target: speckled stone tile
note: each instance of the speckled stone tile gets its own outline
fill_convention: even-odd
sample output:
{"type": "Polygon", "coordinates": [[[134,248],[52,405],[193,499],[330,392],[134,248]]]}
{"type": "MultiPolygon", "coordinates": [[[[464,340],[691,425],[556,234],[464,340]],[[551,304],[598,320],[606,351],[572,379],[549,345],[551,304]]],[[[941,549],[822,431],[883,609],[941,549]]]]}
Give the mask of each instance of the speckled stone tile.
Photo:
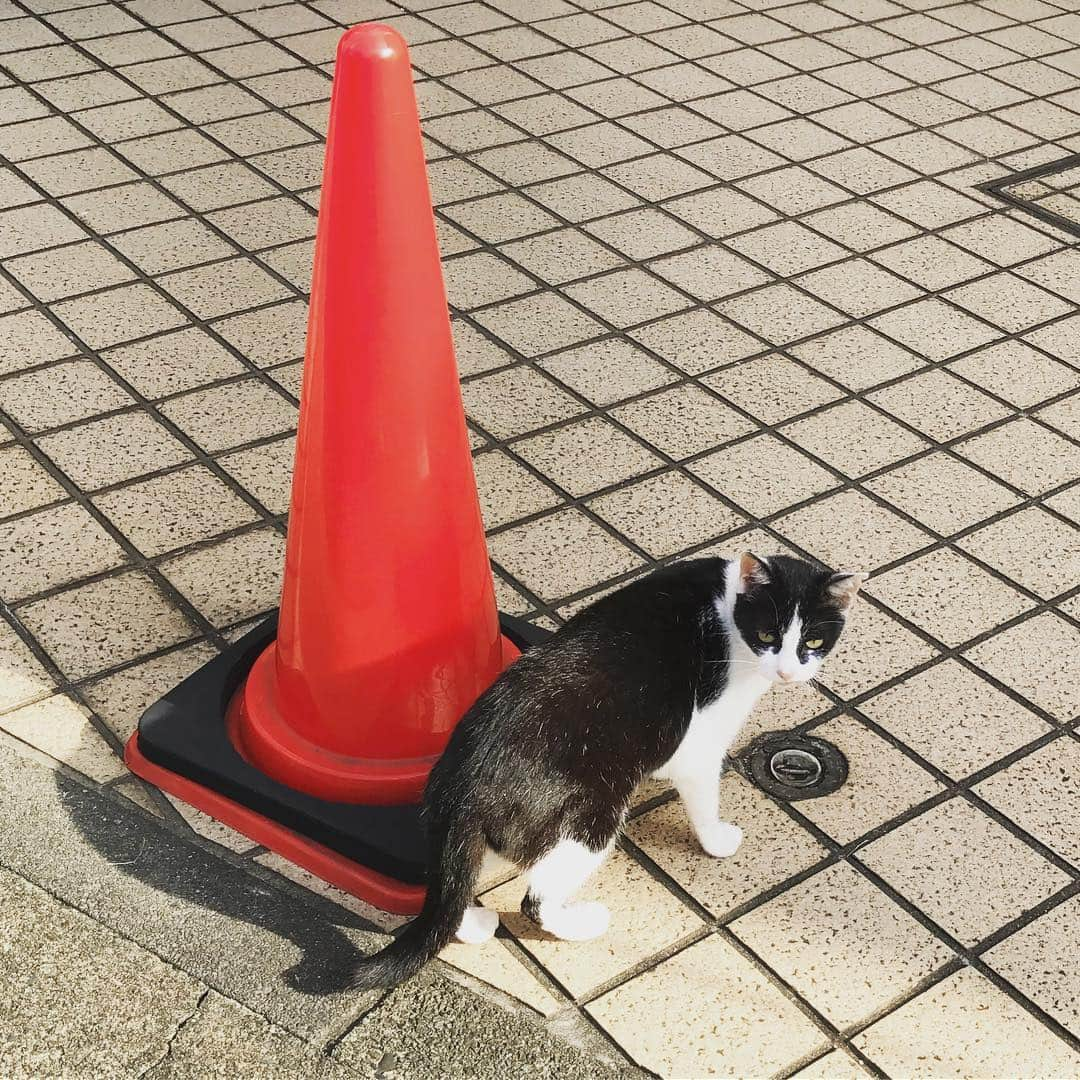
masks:
{"type": "Polygon", "coordinates": [[[151,399],[192,389],[217,380],[244,373],[245,369],[240,360],[230,354],[226,348],[202,329],[192,327],[106,351],[102,355],[107,364],[140,393],[151,399]]]}
{"type": "Polygon", "coordinates": [[[949,364],[949,369],[974,382],[988,391],[1022,408],[1030,408],[1050,398],[1077,388],[1080,384],[1080,373],[1018,340],[1009,340],[968,355],[949,364]],[[1016,378],[1016,372],[1023,370],[1023,379],[1016,378]]]}
{"type": "Polygon", "coordinates": [[[762,342],[711,310],[700,308],[662,319],[631,331],[629,336],[687,373],[696,375],[763,351],[767,348],[762,342]]]}
{"type": "Polygon", "coordinates": [[[586,407],[536,370],[521,366],[469,381],[461,388],[467,416],[497,438],[505,438],[524,433],[580,414],[586,407]]]}
{"type": "Polygon", "coordinates": [[[67,494],[63,487],[39,464],[28,450],[15,444],[0,449],[0,515],[9,516],[65,499],[67,494]]]}
{"type": "Polygon", "coordinates": [[[722,937],[712,936],[593,1002],[587,1009],[637,1063],[664,1076],[771,1076],[828,1045],[822,1032],[744,956],[722,937]]]}
{"type": "Polygon", "coordinates": [[[489,548],[493,560],[528,588],[545,598],[552,599],[578,592],[614,576],[642,567],[643,560],[578,511],[567,510],[503,532],[490,539],[489,548]]]}
{"type": "Polygon", "coordinates": [[[1080,842],[1073,824],[1080,807],[1080,746],[1075,739],[1064,736],[1022,758],[1006,769],[981,782],[975,789],[977,793],[1058,854],[1074,865],[1080,864],[1080,842]]]}
{"type": "Polygon", "coordinates": [[[864,486],[924,525],[946,536],[951,535],[1017,504],[1020,497],[961,460],[944,452],[937,451],[867,480],[864,486]]]}
{"type": "Polygon", "coordinates": [[[965,537],[959,546],[978,558],[1009,576],[1013,580],[1043,597],[1048,598],[1070,589],[1080,580],[1080,531],[1037,507],[1032,507],[1001,520],[965,537]],[[1039,537],[1037,545],[1030,542],[1033,537],[1039,537]]]}
{"type": "Polygon", "coordinates": [[[1030,710],[957,661],[948,659],[915,675],[862,703],[861,711],[948,774],[958,780],[981,769],[1052,730],[1049,725],[1030,710]]]}
{"type": "Polygon", "coordinates": [[[172,399],[160,407],[161,411],[205,450],[215,452],[233,447],[271,435],[286,432],[295,427],[297,420],[296,407],[256,378],[249,378],[208,389],[195,391],[172,399]]]}
{"type": "Polygon", "coordinates": [[[1025,417],[1020,417],[960,444],[956,450],[967,458],[1029,494],[1040,494],[1080,475],[1080,448],[1054,432],[1025,417]]]}
{"type": "Polygon", "coordinates": [[[450,944],[440,954],[441,960],[523,1002],[542,1015],[551,1016],[564,1005],[565,1000],[551,993],[502,940],[494,939],[480,945],[450,944]]]}
{"type": "Polygon", "coordinates": [[[1075,717],[1080,699],[1080,630],[1048,610],[1024,621],[967,650],[966,656],[985,671],[1019,692],[1062,723],[1075,717]]]}
{"type": "Polygon", "coordinates": [[[33,433],[131,405],[135,402],[122,388],[91,361],[75,360],[28,372],[0,382],[0,407],[28,432],[33,433]]]}
{"type": "Polygon", "coordinates": [[[864,390],[918,369],[925,362],[913,353],[863,326],[851,324],[790,348],[789,353],[824,375],[855,391],[864,390]]]}
{"type": "Polygon", "coordinates": [[[1068,885],[1072,879],[983,812],[959,797],[936,806],[858,851],[857,858],[905,895],[916,907],[969,948],[1068,885]]]}
{"type": "Polygon", "coordinates": [[[922,373],[869,394],[869,399],[899,419],[939,441],[950,440],[1008,416],[1008,409],[978,389],[940,369],[922,373]]]}
{"type": "Polygon", "coordinates": [[[631,343],[618,339],[610,339],[602,342],[557,354],[539,363],[541,367],[563,383],[595,404],[606,406],[676,381],[677,375],[631,343]]]}
{"type": "Polygon", "coordinates": [[[840,313],[785,284],[774,284],[717,304],[720,312],[738,324],[776,346],[784,346],[837,326],[847,320],[840,313]]]}
{"type": "Polygon", "coordinates": [[[872,1075],[840,1048],[829,1052],[810,1065],[794,1074],[793,1080],[859,1080],[872,1075]]]}
{"type": "Polygon", "coordinates": [[[284,556],[284,540],[277,532],[265,527],[171,558],[161,564],[161,570],[177,589],[209,620],[217,626],[228,625],[267,611],[279,603],[284,556]]]}
{"type": "Polygon", "coordinates": [[[824,870],[735,921],[731,930],[773,969],[831,1021],[841,1027],[862,1021],[896,1000],[952,957],[952,952],[868,880],[842,862],[824,870]]]}
{"type": "Polygon", "coordinates": [[[674,800],[631,821],[626,830],[629,838],[712,914],[719,918],[792,875],[813,865],[827,854],[826,849],[770,799],[736,773],[726,772],[720,785],[719,803],[721,819],[740,826],[745,836],[739,850],[730,858],[713,858],[704,852],[692,830],[680,800],[674,800]]]}
{"type": "Polygon", "coordinates": [[[549,936],[518,911],[525,888],[525,880],[519,877],[481,896],[483,905],[500,912],[504,924],[533,956],[576,997],[586,994],[650,956],[704,928],[700,919],[624,853],[615,851],[577,895],[583,900],[600,901],[611,910],[612,922],[606,934],[589,942],[567,942],[549,936]]]}
{"type": "Polygon", "coordinates": [[[122,549],[86,510],[75,504],[66,504],[0,523],[0,595],[9,602],[121,565],[127,559],[122,549]]]}
{"type": "Polygon", "coordinates": [[[942,786],[925,770],[890,744],[850,717],[840,716],[814,729],[814,734],[832,742],[841,749],[849,763],[849,777],[843,787],[833,794],[800,803],[798,810],[821,829],[840,843],[848,843],[940,792],[942,786]]]}
{"type": "Polygon", "coordinates": [[[89,704],[120,740],[124,741],[133,733],[142,714],[147,708],[198,668],[218,654],[213,646],[205,642],[197,642],[117,671],[87,684],[81,689],[89,704]]]}
{"type": "Polygon", "coordinates": [[[473,463],[484,521],[489,529],[494,528],[558,505],[561,499],[556,492],[522,465],[501,451],[496,450],[475,455],[473,463]]]}
{"type": "Polygon", "coordinates": [[[690,479],[678,472],[668,472],[620,489],[591,501],[589,507],[654,558],[661,558],[712,540],[744,523],[745,519],[690,479]]]}
{"type": "Polygon", "coordinates": [[[193,636],[194,629],[190,622],[144,573],[136,571],[98,580],[28,604],[20,609],[20,617],[58,665],[71,678],[81,678],[193,636]]]}
{"type": "Polygon", "coordinates": [[[257,513],[211,471],[202,465],[194,465],[131,484],[96,497],[94,503],[144,555],[155,557],[259,519],[257,513]]]}
{"type": "Polygon", "coordinates": [[[0,729],[73,769],[103,784],[126,772],[122,761],[91,723],[87,712],[70,697],[59,694],[0,715],[0,729]]]}
{"type": "Polygon", "coordinates": [[[1027,1076],[1034,1067],[1040,1074],[1070,1076],[1080,1070],[1080,1056],[982,975],[969,968],[953,974],[854,1038],[853,1044],[890,1075],[917,1078],[969,1075],[1027,1076]]]}
{"type": "Polygon", "coordinates": [[[840,391],[792,360],[776,352],[724,368],[715,374],[704,377],[702,381],[730,402],[766,424],[775,424],[835,400],[840,396],[840,391]]]}
{"type": "Polygon", "coordinates": [[[606,330],[601,323],[554,293],[541,293],[486,309],[475,317],[478,322],[511,348],[526,356],[535,356],[600,336],[606,330]]]}
{"type": "Polygon", "coordinates": [[[295,454],[295,436],[282,439],[225,455],[219,458],[219,464],[264,506],[273,513],[284,513],[288,510],[295,454]]]}
{"type": "Polygon", "coordinates": [[[48,695],[52,692],[54,681],[25,641],[5,622],[0,621],[0,714],[48,695]]]}
{"type": "Polygon", "coordinates": [[[736,503],[748,513],[760,516],[770,515],[839,485],[841,481],[813,460],[771,434],[763,433],[697,459],[688,466],[690,470],[736,503]]]}
{"type": "Polygon", "coordinates": [[[1074,950],[1077,919],[1080,914],[1080,898],[1073,897],[1004,940],[984,955],[986,962],[1021,992],[1075,1035],[1080,1032],[1080,1001],[1075,967],[1061,962],[1063,958],[1071,956],[1074,950]]]}
{"type": "Polygon", "coordinates": [[[869,592],[886,603],[895,612],[919,626],[950,647],[955,647],[1031,608],[1032,602],[1015,589],[989,574],[970,560],[950,550],[936,550],[873,579],[867,586],[869,592]]]}

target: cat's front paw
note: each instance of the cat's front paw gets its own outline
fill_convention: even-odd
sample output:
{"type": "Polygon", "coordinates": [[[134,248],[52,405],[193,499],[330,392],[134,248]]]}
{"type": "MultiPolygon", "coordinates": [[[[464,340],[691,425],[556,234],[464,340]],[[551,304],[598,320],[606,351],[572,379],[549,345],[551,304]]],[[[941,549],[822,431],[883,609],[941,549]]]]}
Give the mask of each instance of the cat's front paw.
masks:
{"type": "Polygon", "coordinates": [[[743,840],[743,831],[737,826],[723,822],[718,822],[699,833],[699,839],[704,850],[713,857],[728,857],[734,855],[743,840]]]}

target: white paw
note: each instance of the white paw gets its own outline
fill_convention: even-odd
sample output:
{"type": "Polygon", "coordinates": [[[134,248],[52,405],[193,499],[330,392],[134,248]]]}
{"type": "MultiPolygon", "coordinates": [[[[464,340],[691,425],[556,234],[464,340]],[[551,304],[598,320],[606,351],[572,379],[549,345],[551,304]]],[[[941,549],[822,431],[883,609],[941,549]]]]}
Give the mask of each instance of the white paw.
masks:
{"type": "Polygon", "coordinates": [[[734,854],[738,850],[743,838],[742,830],[737,826],[723,822],[718,822],[699,833],[699,839],[705,851],[710,855],[716,857],[728,857],[734,854]]]}
{"type": "Polygon", "coordinates": [[[494,936],[499,924],[499,914],[495,911],[478,906],[474,906],[467,909],[456,934],[457,940],[467,944],[481,944],[489,940],[494,936]]]}
{"type": "Polygon", "coordinates": [[[544,930],[564,940],[577,941],[587,941],[601,936],[607,931],[610,921],[610,913],[606,906],[598,902],[590,901],[567,905],[549,914],[542,912],[542,925],[544,930]]]}

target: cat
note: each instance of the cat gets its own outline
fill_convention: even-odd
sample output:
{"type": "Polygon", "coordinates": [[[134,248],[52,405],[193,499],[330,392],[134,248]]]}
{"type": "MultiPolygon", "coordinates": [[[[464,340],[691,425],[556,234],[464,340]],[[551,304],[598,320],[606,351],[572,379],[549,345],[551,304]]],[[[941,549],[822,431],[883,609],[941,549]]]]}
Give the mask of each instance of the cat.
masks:
{"type": "Polygon", "coordinates": [[[356,988],[390,987],[415,974],[453,938],[477,944],[495,935],[498,913],[472,904],[481,862],[488,847],[528,872],[528,887],[521,910],[550,934],[569,940],[588,940],[605,932],[610,916],[602,903],[569,901],[614,847],[636,786],[651,775],[675,786],[703,850],[715,857],[732,856],[741,842],[741,829],[718,819],[718,783],[726,755],[757,699],[774,684],[808,682],[836,643],[865,574],[830,571],[787,556],[758,557],[748,552],[732,561],[708,557],[671,564],[600,599],[507,668],[463,717],[429,778],[423,805],[430,849],[428,890],[422,911],[388,947],[356,964],[351,984],[356,988]]]}

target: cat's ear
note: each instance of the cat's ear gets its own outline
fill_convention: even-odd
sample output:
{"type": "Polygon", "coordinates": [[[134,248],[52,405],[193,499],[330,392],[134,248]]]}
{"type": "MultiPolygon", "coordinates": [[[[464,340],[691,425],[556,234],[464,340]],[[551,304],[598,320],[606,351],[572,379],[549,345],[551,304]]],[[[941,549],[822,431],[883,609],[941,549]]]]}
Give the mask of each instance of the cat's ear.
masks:
{"type": "Polygon", "coordinates": [[[739,566],[739,581],[737,589],[737,593],[747,593],[760,586],[768,584],[771,580],[767,566],[764,561],[748,551],[741,554],[739,566]]]}
{"type": "Polygon", "coordinates": [[[831,575],[826,584],[825,593],[838,609],[842,611],[847,610],[853,603],[860,587],[868,578],[868,574],[843,571],[831,575]]]}

